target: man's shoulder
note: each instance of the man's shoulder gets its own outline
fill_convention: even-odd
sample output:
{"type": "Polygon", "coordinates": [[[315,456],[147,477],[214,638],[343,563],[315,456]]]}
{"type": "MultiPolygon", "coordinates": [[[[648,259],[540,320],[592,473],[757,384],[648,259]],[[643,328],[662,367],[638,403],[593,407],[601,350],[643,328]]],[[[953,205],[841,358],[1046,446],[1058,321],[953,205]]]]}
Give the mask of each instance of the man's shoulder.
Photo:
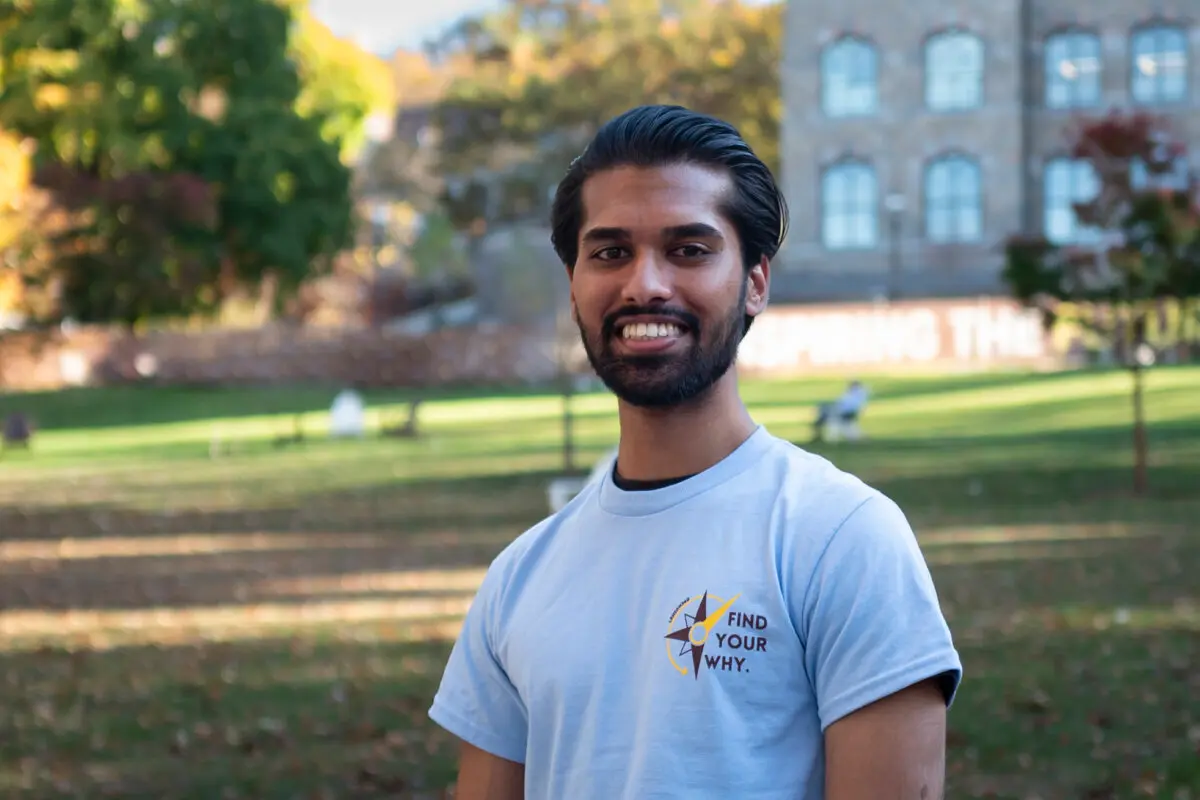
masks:
{"type": "Polygon", "coordinates": [[[578,524],[581,511],[595,487],[594,482],[589,484],[562,509],[544,518],[519,534],[500,551],[490,563],[484,585],[485,589],[491,588],[497,591],[520,580],[557,537],[563,527],[578,524]]]}
{"type": "Polygon", "coordinates": [[[773,473],[778,483],[779,498],[790,502],[857,505],[871,497],[882,496],[880,492],[857,476],[836,465],[826,457],[807,450],[790,441],[774,436],[769,455],[762,467],[773,473]]]}
{"type": "Polygon", "coordinates": [[[890,497],[858,476],[838,466],[827,458],[788,441],[776,438],[769,455],[759,469],[763,471],[764,487],[771,495],[769,499],[773,517],[785,526],[785,533],[803,538],[811,543],[826,540],[849,523],[869,516],[872,528],[886,520],[888,531],[879,531],[884,534],[907,531],[907,524],[899,507],[890,497]]]}

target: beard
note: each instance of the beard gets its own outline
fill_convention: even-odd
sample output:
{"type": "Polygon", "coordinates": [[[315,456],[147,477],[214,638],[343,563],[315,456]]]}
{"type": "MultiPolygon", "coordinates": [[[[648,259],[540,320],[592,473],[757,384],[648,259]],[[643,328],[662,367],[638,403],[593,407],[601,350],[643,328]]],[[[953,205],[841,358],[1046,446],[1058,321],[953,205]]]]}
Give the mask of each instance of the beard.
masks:
{"type": "Polygon", "coordinates": [[[724,317],[702,326],[700,320],[687,312],[661,307],[627,307],[606,316],[598,336],[589,333],[576,315],[584,350],[595,373],[619,399],[637,407],[652,409],[665,409],[690,403],[705,395],[728,371],[733,364],[744,332],[746,287],[743,282],[738,301],[724,317]],[[615,353],[613,348],[621,318],[641,314],[675,318],[686,331],[689,346],[682,352],[627,355],[615,353]]]}

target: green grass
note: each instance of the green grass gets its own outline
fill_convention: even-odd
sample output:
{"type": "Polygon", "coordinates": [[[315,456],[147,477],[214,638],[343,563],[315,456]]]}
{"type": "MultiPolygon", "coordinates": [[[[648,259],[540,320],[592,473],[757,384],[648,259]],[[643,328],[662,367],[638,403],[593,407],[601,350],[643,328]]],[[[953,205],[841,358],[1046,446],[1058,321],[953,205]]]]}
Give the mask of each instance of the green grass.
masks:
{"type": "MultiPolygon", "coordinates": [[[[112,389],[0,397],[0,416],[20,407],[40,423],[34,451],[0,457],[0,797],[294,798],[436,797],[453,776],[453,743],[424,716],[459,618],[489,560],[514,536],[544,515],[546,480],[561,469],[560,399],[531,392],[431,400],[422,410],[423,438],[332,442],[322,438],[329,392],[112,389]],[[292,430],[294,415],[301,415],[308,440],[301,446],[277,446],[292,430]]],[[[867,442],[821,446],[821,452],[898,499],[917,528],[965,663],[968,677],[951,715],[948,798],[1200,798],[1200,419],[1200,368],[1172,368],[1150,373],[1147,402],[1151,425],[1152,497],[1131,497],[1128,379],[1123,373],[1015,374],[870,379],[877,396],[866,420],[867,442]]],[[[756,417],[779,435],[804,441],[812,403],[837,393],[840,380],[748,382],[743,391],[756,417]]],[[[587,395],[575,401],[581,470],[616,440],[614,405],[606,395],[587,395]]],[[[408,394],[369,394],[386,417],[403,415],[408,394]]]]}

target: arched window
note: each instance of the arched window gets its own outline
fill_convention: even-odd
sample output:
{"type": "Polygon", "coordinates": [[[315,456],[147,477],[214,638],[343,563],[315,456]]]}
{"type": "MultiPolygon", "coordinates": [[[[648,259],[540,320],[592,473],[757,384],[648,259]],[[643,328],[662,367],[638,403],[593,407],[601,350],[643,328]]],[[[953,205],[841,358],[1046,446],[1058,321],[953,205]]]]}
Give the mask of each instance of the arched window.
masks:
{"type": "Polygon", "coordinates": [[[972,109],[983,106],[984,52],[982,40],[976,35],[959,31],[952,31],[935,35],[928,39],[925,46],[925,97],[927,107],[932,110],[942,111],[972,109]]]}
{"type": "Polygon", "coordinates": [[[1079,244],[1095,239],[1097,232],[1080,224],[1073,205],[1094,199],[1100,189],[1098,177],[1089,161],[1080,159],[1058,158],[1047,163],[1043,175],[1043,199],[1044,231],[1047,238],[1055,244],[1079,244]]]}
{"type": "Polygon", "coordinates": [[[1176,102],[1186,99],[1188,87],[1187,77],[1189,66],[1187,33],[1177,26],[1157,25],[1138,29],[1132,34],[1130,47],[1131,67],[1131,91],[1133,99],[1136,103],[1149,105],[1176,102]]]}
{"type": "Polygon", "coordinates": [[[860,162],[844,162],[828,168],[822,177],[822,240],[827,248],[833,250],[868,249],[878,245],[878,188],[875,170],[871,165],[860,162]]]}
{"type": "Polygon", "coordinates": [[[982,237],[982,184],[981,171],[977,160],[961,155],[952,155],[933,161],[926,167],[924,180],[925,220],[926,239],[936,243],[978,242],[982,237]]]}
{"type": "Polygon", "coordinates": [[[1074,31],[1052,35],[1046,41],[1044,50],[1045,94],[1045,107],[1057,109],[1084,108],[1098,106],[1101,100],[1101,58],[1099,37],[1092,33],[1074,31]]]}
{"type": "Polygon", "coordinates": [[[878,56],[876,48],[868,42],[852,37],[844,37],[829,45],[822,51],[820,67],[821,71],[822,101],[824,113],[831,118],[873,114],[878,108],[878,56]]]}

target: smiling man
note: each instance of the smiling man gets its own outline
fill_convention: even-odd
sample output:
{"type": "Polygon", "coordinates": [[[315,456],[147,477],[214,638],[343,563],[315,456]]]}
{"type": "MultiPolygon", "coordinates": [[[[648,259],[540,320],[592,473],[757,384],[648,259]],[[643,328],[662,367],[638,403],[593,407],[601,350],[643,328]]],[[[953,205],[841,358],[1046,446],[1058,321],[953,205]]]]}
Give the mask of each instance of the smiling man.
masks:
{"type": "Polygon", "coordinates": [[[675,106],[635,108],[605,124],[559,185],[553,208],[553,242],[570,278],[572,307],[591,366],[619,400],[620,441],[612,473],[590,484],[563,510],[518,537],[492,564],[465,620],[429,714],[462,741],[457,800],[715,798],[814,800],[937,800],[943,793],[946,711],[961,679],[961,666],[924,560],[903,512],[885,496],[824,460],[774,436],[754,422],[740,398],[734,366],[741,337],[767,305],[771,263],[786,233],[787,208],[771,174],[730,125],[675,106]]]}

